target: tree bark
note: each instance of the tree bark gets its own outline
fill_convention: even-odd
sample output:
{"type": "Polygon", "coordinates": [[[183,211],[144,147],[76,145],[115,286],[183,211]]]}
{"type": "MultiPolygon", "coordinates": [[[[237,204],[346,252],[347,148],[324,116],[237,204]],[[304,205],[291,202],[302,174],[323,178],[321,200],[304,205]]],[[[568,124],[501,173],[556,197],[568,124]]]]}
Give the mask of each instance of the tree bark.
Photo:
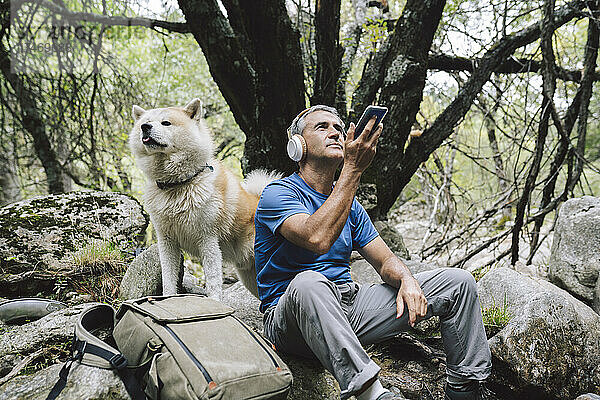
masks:
{"type": "Polygon", "coordinates": [[[303,72],[298,33],[293,28],[283,0],[269,1],[232,0],[224,2],[230,21],[222,13],[216,0],[179,0],[179,4],[196,40],[201,47],[209,65],[210,72],[230,107],[236,121],[246,135],[245,156],[242,166],[245,171],[260,168],[276,169],[287,173],[295,170],[295,164],[285,157],[287,143],[286,128],[295,115],[305,107],[303,72]]]}
{"type": "Polygon", "coordinates": [[[316,0],[315,19],[315,41],[317,61],[311,105],[322,104],[331,106],[335,106],[336,93],[336,85],[340,76],[343,50],[339,43],[340,17],[340,0],[316,0]]]}
{"type": "Polygon", "coordinates": [[[372,167],[365,175],[366,180],[376,182],[378,203],[371,213],[377,219],[383,219],[400,192],[391,193],[390,178],[398,172],[394,168],[398,155],[402,153],[420,105],[427,71],[427,58],[435,32],[439,23],[445,3],[443,0],[409,0],[388,41],[380,51],[385,51],[383,62],[378,70],[374,65],[365,72],[357,90],[358,94],[354,98],[353,109],[359,112],[374,100],[377,88],[365,81],[371,77],[382,85],[379,103],[389,108],[385,132],[381,136],[373,165],[378,166],[377,171],[372,167]]]}

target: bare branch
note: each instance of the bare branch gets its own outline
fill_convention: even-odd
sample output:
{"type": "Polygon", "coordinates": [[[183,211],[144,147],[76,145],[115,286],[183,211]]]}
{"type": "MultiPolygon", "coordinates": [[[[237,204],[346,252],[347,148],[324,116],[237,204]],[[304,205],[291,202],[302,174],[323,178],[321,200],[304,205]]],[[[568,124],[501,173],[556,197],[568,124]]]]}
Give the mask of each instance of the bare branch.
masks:
{"type": "MultiPolygon", "coordinates": [[[[457,123],[461,120],[470,108],[472,103],[484,85],[489,79],[495,68],[502,63],[517,49],[535,41],[540,35],[540,23],[537,22],[517,32],[502,38],[482,57],[478,67],[473,72],[454,100],[436,119],[430,128],[425,130],[421,136],[411,141],[395,168],[401,172],[396,174],[390,190],[397,196],[421,163],[425,161],[429,156],[452,132],[457,123]]],[[[587,5],[586,1],[575,0],[556,10],[555,15],[555,28],[560,27],[574,18],[584,16],[583,10],[587,5]]]]}
{"type": "MultiPolygon", "coordinates": [[[[473,72],[482,62],[481,58],[472,59],[444,54],[429,54],[428,67],[429,70],[437,70],[449,72],[456,71],[460,71],[473,72]]],[[[542,65],[540,61],[522,58],[516,58],[511,56],[508,60],[498,65],[492,72],[499,73],[537,73],[541,71],[542,65]]],[[[582,77],[582,70],[569,70],[555,65],[554,69],[556,77],[564,81],[580,82],[582,77]]],[[[600,80],[600,71],[592,72],[594,82],[600,80]]]]}
{"type": "Polygon", "coordinates": [[[173,32],[182,33],[189,33],[191,31],[187,23],[181,22],[172,22],[148,18],[134,17],[113,16],[84,12],[77,12],[71,11],[47,0],[21,0],[14,3],[18,8],[27,3],[39,5],[55,13],[66,17],[70,20],[80,22],[88,22],[99,23],[108,26],[139,26],[151,28],[151,29],[160,28],[173,32]]]}

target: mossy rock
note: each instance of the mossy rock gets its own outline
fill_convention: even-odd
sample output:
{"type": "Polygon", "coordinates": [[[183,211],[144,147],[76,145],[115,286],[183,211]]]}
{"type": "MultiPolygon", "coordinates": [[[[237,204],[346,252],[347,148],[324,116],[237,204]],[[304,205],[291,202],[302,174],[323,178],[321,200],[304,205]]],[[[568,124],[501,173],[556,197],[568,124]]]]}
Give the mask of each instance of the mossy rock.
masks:
{"type": "Polygon", "coordinates": [[[148,218],[139,202],[130,196],[118,193],[87,191],[37,197],[8,205],[0,209],[0,291],[11,297],[33,295],[46,292],[54,286],[54,282],[65,267],[65,259],[70,254],[96,240],[109,241],[121,249],[133,249],[138,239],[145,231],[148,224],[148,218]]]}

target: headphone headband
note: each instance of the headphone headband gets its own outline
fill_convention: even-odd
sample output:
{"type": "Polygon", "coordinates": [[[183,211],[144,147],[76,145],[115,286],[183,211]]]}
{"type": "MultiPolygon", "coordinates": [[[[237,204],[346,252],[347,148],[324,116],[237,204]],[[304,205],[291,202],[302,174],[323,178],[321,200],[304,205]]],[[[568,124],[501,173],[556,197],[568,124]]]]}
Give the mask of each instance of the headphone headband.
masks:
{"type": "Polygon", "coordinates": [[[297,121],[312,108],[310,107],[309,107],[300,112],[293,120],[291,125],[288,127],[287,132],[288,139],[291,139],[292,136],[291,131],[293,125],[294,127],[294,122],[297,121]]]}

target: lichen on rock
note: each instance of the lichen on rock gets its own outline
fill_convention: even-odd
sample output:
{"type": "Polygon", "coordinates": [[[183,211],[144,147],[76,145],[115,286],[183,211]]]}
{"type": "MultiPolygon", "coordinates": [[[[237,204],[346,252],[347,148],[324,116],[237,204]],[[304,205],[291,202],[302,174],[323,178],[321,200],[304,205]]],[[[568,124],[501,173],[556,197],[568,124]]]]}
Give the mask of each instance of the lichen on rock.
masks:
{"type": "Polygon", "coordinates": [[[66,194],[42,196],[10,204],[0,209],[0,290],[12,296],[34,295],[41,289],[45,290],[53,285],[32,285],[35,280],[52,282],[52,275],[65,266],[64,260],[69,254],[78,250],[94,240],[108,240],[122,249],[131,248],[139,235],[144,232],[148,224],[148,218],[139,202],[130,196],[118,193],[89,191],[87,192],[71,192],[66,194]]]}

